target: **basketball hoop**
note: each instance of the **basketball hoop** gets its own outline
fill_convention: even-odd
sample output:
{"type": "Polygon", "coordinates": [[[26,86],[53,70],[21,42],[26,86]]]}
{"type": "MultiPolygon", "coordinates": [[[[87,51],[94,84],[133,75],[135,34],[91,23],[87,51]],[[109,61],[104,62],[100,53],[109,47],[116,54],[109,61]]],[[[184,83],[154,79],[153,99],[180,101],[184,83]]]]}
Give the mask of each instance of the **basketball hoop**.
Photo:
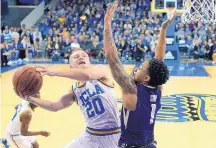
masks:
{"type": "Polygon", "coordinates": [[[201,21],[201,22],[210,24],[216,24],[216,0],[183,0],[183,5],[184,11],[182,15],[181,19],[183,23],[189,23],[201,21]]]}

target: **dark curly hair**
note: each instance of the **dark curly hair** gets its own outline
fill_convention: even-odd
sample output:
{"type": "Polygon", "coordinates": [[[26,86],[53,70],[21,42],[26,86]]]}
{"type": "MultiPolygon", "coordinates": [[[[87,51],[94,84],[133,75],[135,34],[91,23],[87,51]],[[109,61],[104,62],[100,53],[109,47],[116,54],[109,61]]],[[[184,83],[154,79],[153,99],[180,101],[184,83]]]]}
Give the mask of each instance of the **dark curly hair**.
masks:
{"type": "Polygon", "coordinates": [[[168,68],[165,64],[164,61],[155,59],[151,59],[149,63],[148,74],[150,77],[150,82],[149,80],[148,85],[155,87],[166,83],[168,81],[169,77],[169,72],[168,68]]]}

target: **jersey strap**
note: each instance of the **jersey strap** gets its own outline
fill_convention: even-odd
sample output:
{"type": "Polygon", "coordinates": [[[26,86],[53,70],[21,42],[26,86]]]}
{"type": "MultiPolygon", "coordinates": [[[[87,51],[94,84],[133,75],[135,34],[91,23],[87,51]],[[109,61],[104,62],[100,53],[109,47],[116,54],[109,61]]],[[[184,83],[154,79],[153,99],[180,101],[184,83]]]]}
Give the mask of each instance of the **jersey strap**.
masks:
{"type": "Polygon", "coordinates": [[[78,99],[77,98],[74,90],[77,88],[77,83],[75,83],[77,82],[73,83],[72,87],[72,91],[75,97],[77,103],[78,105],[78,99]]]}
{"type": "Polygon", "coordinates": [[[114,83],[111,84],[106,81],[108,80],[98,79],[99,83],[100,82],[104,85],[111,88],[114,88],[114,83]]]}

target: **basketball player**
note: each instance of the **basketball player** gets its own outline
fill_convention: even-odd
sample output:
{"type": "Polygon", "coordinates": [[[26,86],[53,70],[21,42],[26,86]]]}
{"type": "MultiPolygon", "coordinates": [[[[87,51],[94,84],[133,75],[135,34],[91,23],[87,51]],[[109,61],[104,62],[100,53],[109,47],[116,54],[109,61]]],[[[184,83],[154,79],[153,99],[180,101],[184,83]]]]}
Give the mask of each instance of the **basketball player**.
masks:
{"type": "Polygon", "coordinates": [[[70,56],[70,69],[62,70],[54,69],[50,69],[43,67],[37,66],[43,69],[39,71],[50,76],[64,77],[73,79],[78,80],[72,87],[55,102],[50,102],[52,101],[38,99],[34,97],[29,97],[27,96],[23,98],[32,102],[32,103],[41,107],[47,110],[53,111],[57,111],[61,110],[70,106],[75,102],[78,104],[85,118],[86,124],[86,130],[82,135],[71,141],[65,148],[118,148],[118,141],[120,137],[120,125],[119,112],[117,106],[117,100],[114,95],[114,87],[113,82],[109,79],[107,75],[109,73],[104,65],[93,65],[90,63],[88,54],[81,49],[74,49],[70,56]]]}
{"type": "MultiPolygon", "coordinates": [[[[34,136],[41,135],[46,137],[49,136],[49,133],[45,131],[39,131],[37,132],[29,131],[29,125],[31,121],[33,114],[34,111],[37,106],[36,106],[33,104],[26,101],[23,101],[15,107],[16,111],[13,117],[7,126],[6,131],[6,138],[10,145],[13,145],[18,148],[39,148],[39,145],[36,140],[34,136]]],[[[40,98],[40,94],[39,93],[34,97],[40,98]]]]}
{"type": "Polygon", "coordinates": [[[10,147],[6,139],[4,138],[0,138],[0,147],[3,148],[9,148],[10,147]]]}
{"type": "Polygon", "coordinates": [[[163,61],[165,56],[165,51],[166,45],[165,40],[166,34],[165,36],[167,26],[174,18],[175,14],[171,15],[173,16],[163,23],[160,31],[159,40],[156,49],[155,58],[151,60],[145,62],[138,68],[134,70],[130,76],[125,72],[121,63],[118,57],[118,53],[113,39],[111,26],[112,20],[113,15],[118,6],[118,2],[116,0],[113,5],[109,5],[107,12],[105,16],[104,25],[104,49],[107,60],[110,66],[113,77],[122,89],[122,95],[123,105],[121,115],[121,136],[119,142],[119,147],[126,148],[156,148],[156,143],[154,137],[154,127],[156,114],[161,106],[160,102],[161,96],[161,85],[165,83],[168,80],[169,76],[168,68],[163,61]]]}

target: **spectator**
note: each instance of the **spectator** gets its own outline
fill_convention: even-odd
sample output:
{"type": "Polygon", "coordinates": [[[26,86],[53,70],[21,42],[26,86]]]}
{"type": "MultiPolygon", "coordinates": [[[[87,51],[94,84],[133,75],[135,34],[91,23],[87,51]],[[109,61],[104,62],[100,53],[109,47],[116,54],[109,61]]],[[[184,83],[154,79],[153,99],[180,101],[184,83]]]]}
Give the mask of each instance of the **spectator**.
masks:
{"type": "Polygon", "coordinates": [[[54,47],[53,46],[53,40],[52,42],[51,37],[48,37],[46,41],[45,53],[45,57],[46,57],[50,58],[51,56],[52,51],[54,47]]]}
{"type": "Polygon", "coordinates": [[[14,27],[11,32],[11,35],[13,40],[21,38],[20,37],[20,36],[18,32],[17,33],[17,29],[18,28],[14,27]]]}
{"type": "Polygon", "coordinates": [[[132,53],[130,51],[130,46],[128,45],[127,44],[126,49],[125,48],[122,52],[122,57],[123,61],[127,61],[132,59],[132,53]]]}
{"type": "Polygon", "coordinates": [[[4,66],[8,66],[8,61],[7,57],[9,54],[6,48],[5,49],[5,45],[2,43],[0,44],[1,52],[1,66],[3,67],[4,66]]]}
{"type": "Polygon", "coordinates": [[[33,37],[34,47],[36,51],[37,55],[37,57],[41,57],[42,55],[41,56],[42,52],[42,47],[41,49],[42,45],[42,39],[43,41],[41,32],[39,32],[38,28],[36,28],[34,34],[33,32],[33,37]]]}
{"type": "Polygon", "coordinates": [[[140,62],[144,60],[144,54],[145,48],[144,50],[144,45],[142,45],[141,40],[137,40],[137,44],[135,50],[136,48],[134,55],[134,57],[135,61],[140,62]]]}
{"type": "MultiPolygon", "coordinates": [[[[74,1],[60,1],[55,9],[46,8],[45,17],[41,22],[36,30],[28,29],[23,24],[20,29],[18,28],[11,28],[9,31],[8,26],[5,26],[5,30],[2,34],[1,42],[7,41],[9,43],[14,39],[19,37],[18,32],[20,35],[20,40],[22,40],[24,48],[20,48],[20,57],[25,58],[24,50],[27,58],[29,58],[35,54],[34,49],[35,46],[37,53],[37,58],[42,52],[42,43],[44,43],[45,54],[47,58],[54,58],[55,61],[57,56],[53,53],[60,53],[60,60],[62,58],[67,60],[70,53],[74,48],[82,48],[88,52],[91,57],[102,59],[104,54],[101,50],[102,46],[103,19],[105,10],[105,1],[96,1],[94,0],[89,2],[80,0],[76,2],[74,1]],[[27,37],[30,39],[30,44],[25,42],[27,37]],[[34,47],[31,47],[33,43],[34,47]],[[29,51],[33,50],[33,52],[29,51]]],[[[116,45],[118,48],[119,56],[123,56],[126,61],[132,59],[138,61],[142,61],[145,55],[150,53],[153,57],[156,42],[158,38],[159,27],[164,18],[162,14],[150,13],[149,0],[145,1],[140,0],[130,1],[125,0],[115,14],[113,24],[113,34],[115,38],[116,45]],[[129,52],[132,55],[128,55],[128,50],[129,52]],[[140,39],[139,43],[136,42],[140,39]]],[[[209,53],[208,59],[213,52],[214,47],[213,42],[215,41],[216,27],[210,24],[210,25],[198,23],[192,23],[188,25],[182,24],[178,18],[179,23],[176,24],[176,35],[178,42],[186,46],[189,50],[189,58],[194,54],[193,47],[198,48],[198,56],[203,51],[205,56],[209,53]],[[195,47],[195,40],[198,37],[200,41],[199,46],[195,47]],[[209,41],[207,46],[205,41],[209,41]]],[[[163,0],[156,0],[156,5],[158,8],[163,7],[163,0]]],[[[178,7],[181,7],[180,2],[182,0],[178,0],[178,7]]]]}
{"type": "Polygon", "coordinates": [[[52,60],[53,61],[59,61],[60,59],[60,54],[61,54],[59,49],[55,48],[52,53],[52,58],[51,56],[52,60]]]}
{"type": "Polygon", "coordinates": [[[92,46],[90,50],[91,51],[91,55],[95,60],[98,56],[101,49],[102,50],[103,47],[102,46],[104,45],[100,44],[98,43],[100,42],[94,42],[93,41],[92,46]]]}
{"type": "Polygon", "coordinates": [[[19,50],[18,40],[17,39],[15,40],[9,44],[11,55],[11,59],[9,59],[13,62],[11,63],[16,63],[18,58],[19,50]]]}
{"type": "Polygon", "coordinates": [[[12,36],[11,32],[8,28],[8,26],[5,26],[5,30],[3,32],[4,40],[7,42],[12,42],[12,36]]]}
{"type": "Polygon", "coordinates": [[[213,59],[213,54],[216,54],[216,40],[214,40],[214,44],[211,46],[211,50],[210,54],[211,60],[213,60],[212,57],[213,59]]]}
{"type": "Polygon", "coordinates": [[[30,43],[30,39],[31,38],[27,37],[24,36],[22,41],[23,47],[20,51],[20,58],[27,62],[29,61],[29,59],[33,58],[33,56],[35,49],[34,51],[34,46],[30,43]]]}
{"type": "Polygon", "coordinates": [[[207,41],[205,39],[203,42],[203,48],[205,48],[205,59],[210,60],[212,59],[210,58],[211,56],[211,50],[209,46],[207,41]]]}
{"type": "Polygon", "coordinates": [[[71,45],[71,48],[72,50],[76,48],[80,48],[80,45],[77,41],[77,39],[74,39],[74,41],[71,45]]]}
{"type": "Polygon", "coordinates": [[[195,60],[199,59],[200,43],[200,42],[197,36],[194,40],[194,58],[195,60]]]}

